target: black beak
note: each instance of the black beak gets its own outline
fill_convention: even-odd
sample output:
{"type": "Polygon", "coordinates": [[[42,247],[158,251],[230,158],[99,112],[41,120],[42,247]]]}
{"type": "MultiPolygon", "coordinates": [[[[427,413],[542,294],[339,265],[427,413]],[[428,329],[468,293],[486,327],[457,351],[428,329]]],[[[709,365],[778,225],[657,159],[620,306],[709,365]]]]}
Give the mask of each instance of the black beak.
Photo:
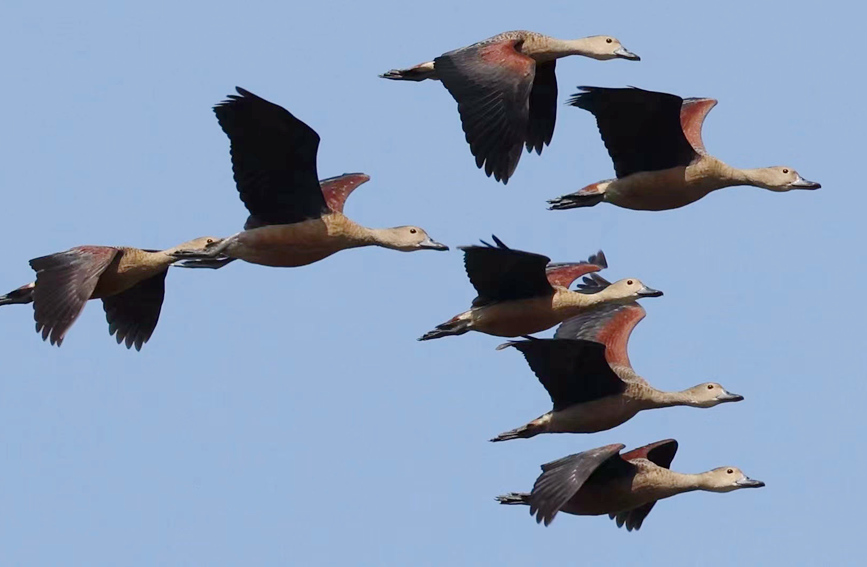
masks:
{"type": "Polygon", "coordinates": [[[799,176],[796,180],[789,185],[791,188],[798,189],[802,189],[813,190],[821,188],[821,184],[817,182],[809,181],[799,176]]]}
{"type": "Polygon", "coordinates": [[[716,399],[722,402],[738,402],[744,400],[744,396],[727,392],[719,395],[716,399]]]}
{"type": "Polygon", "coordinates": [[[645,286],[636,294],[640,297],[658,297],[663,296],[663,291],[657,290],[645,286]]]}
{"type": "Polygon", "coordinates": [[[736,485],[741,488],[755,488],[764,487],[765,483],[761,481],[752,479],[748,477],[744,477],[743,479],[736,481],[736,485]]]}
{"type": "Polygon", "coordinates": [[[429,237],[417,245],[419,248],[426,249],[441,251],[448,251],[449,247],[432,239],[429,237]]]}
{"type": "Polygon", "coordinates": [[[629,51],[622,47],[621,47],[614,51],[614,53],[617,57],[633,61],[640,61],[640,57],[636,54],[629,51]]]}

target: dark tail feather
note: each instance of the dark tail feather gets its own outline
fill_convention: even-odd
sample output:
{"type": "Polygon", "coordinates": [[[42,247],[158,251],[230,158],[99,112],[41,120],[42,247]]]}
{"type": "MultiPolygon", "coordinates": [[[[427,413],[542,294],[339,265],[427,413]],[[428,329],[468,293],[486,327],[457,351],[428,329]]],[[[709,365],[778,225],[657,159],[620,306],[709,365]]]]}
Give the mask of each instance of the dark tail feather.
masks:
{"type": "Polygon", "coordinates": [[[439,325],[433,330],[426,333],[417,340],[422,341],[435,339],[447,336],[458,335],[462,335],[470,330],[470,320],[466,319],[461,320],[456,317],[444,323],[439,325]]]}
{"type": "Polygon", "coordinates": [[[393,69],[380,75],[380,77],[393,80],[414,81],[421,81],[435,77],[436,73],[432,64],[423,64],[418,66],[406,69],[393,69]]]}
{"type": "Polygon", "coordinates": [[[585,187],[574,193],[568,194],[548,201],[550,210],[564,210],[582,207],[591,207],[603,201],[606,189],[612,180],[607,180],[600,182],[594,183],[585,187]]]}
{"type": "Polygon", "coordinates": [[[517,493],[513,492],[505,495],[496,496],[496,500],[501,504],[508,505],[528,505],[531,503],[529,502],[530,494],[528,493],[517,493]]]}
{"type": "Polygon", "coordinates": [[[28,304],[33,302],[33,291],[35,287],[35,283],[30,283],[4,295],[0,296],[0,306],[12,304],[28,304]]]}
{"type": "Polygon", "coordinates": [[[220,257],[216,258],[205,257],[203,258],[193,258],[187,259],[174,263],[172,266],[184,268],[199,268],[218,269],[234,261],[235,258],[220,257]]]}
{"type": "Polygon", "coordinates": [[[559,197],[548,201],[549,205],[549,210],[565,210],[584,207],[591,207],[603,201],[605,195],[601,193],[588,194],[584,194],[580,191],[575,193],[559,197]]]}
{"type": "Polygon", "coordinates": [[[491,442],[497,442],[516,439],[525,439],[533,437],[542,432],[532,423],[529,423],[520,427],[500,434],[494,438],[490,439],[491,442]]]}

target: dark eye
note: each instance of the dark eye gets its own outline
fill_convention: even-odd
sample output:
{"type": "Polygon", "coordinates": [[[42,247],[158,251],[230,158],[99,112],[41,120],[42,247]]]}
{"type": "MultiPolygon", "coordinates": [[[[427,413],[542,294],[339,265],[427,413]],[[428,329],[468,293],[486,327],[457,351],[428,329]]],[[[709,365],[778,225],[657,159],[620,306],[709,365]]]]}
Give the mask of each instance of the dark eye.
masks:
{"type": "Polygon", "coordinates": [[[410,231],[411,234],[413,234],[417,233],[417,230],[415,228],[411,228],[410,231]]]}
{"type": "Polygon", "coordinates": [[[785,168],[783,170],[782,168],[782,173],[786,174],[789,173],[789,170],[785,168]]]}
{"type": "Polygon", "coordinates": [[[611,38],[607,38],[606,41],[606,43],[610,43],[609,44],[613,42],[613,39],[611,38]]]}
{"type": "Polygon", "coordinates": [[[715,387],[713,385],[709,385],[706,387],[710,390],[711,390],[715,387]]]}
{"type": "Polygon", "coordinates": [[[208,244],[212,244],[214,242],[213,239],[209,239],[211,238],[207,239],[206,243],[208,244]]]}
{"type": "Polygon", "coordinates": [[[727,470],[727,474],[733,474],[734,471],[731,468],[727,470]]]}
{"type": "Polygon", "coordinates": [[[627,285],[633,285],[633,280],[627,280],[627,285]]]}

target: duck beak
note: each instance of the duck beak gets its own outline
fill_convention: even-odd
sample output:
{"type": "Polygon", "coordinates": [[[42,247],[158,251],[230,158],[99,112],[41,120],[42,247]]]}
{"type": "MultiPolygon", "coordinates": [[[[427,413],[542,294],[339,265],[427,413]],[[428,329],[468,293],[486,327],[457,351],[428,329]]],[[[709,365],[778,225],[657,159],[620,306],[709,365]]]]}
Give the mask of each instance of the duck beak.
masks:
{"type": "Polygon", "coordinates": [[[790,188],[795,189],[804,189],[813,190],[821,188],[821,184],[817,182],[810,181],[803,178],[799,175],[797,179],[789,185],[790,188]]]}
{"type": "Polygon", "coordinates": [[[638,297],[658,297],[663,296],[663,291],[657,290],[645,286],[637,292],[638,297]]]}
{"type": "Polygon", "coordinates": [[[417,247],[423,249],[428,249],[442,251],[448,251],[449,247],[432,239],[428,236],[426,239],[418,244],[417,247]]]}
{"type": "Polygon", "coordinates": [[[613,52],[616,57],[625,59],[633,61],[640,61],[640,57],[636,54],[629,51],[622,46],[613,52]]]}
{"type": "Polygon", "coordinates": [[[731,393],[727,391],[725,391],[716,397],[717,400],[721,402],[736,402],[744,400],[744,396],[736,394],[731,393]]]}
{"type": "Polygon", "coordinates": [[[765,483],[761,481],[757,480],[745,476],[734,483],[740,488],[755,488],[764,487],[765,483]]]}

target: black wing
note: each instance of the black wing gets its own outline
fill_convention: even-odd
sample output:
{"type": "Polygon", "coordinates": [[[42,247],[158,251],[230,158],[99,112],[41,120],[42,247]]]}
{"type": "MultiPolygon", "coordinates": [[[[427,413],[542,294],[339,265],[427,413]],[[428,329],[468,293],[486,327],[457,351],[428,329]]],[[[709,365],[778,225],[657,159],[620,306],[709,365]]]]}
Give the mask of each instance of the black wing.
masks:
{"type": "Polygon", "coordinates": [[[681,109],[684,99],[675,95],[632,88],[578,87],[583,90],[570,98],[569,104],[589,111],[596,117],[598,128],[614,165],[617,177],[621,178],[637,172],[661,170],[690,164],[698,155],[685,136],[681,124],[681,109]]]}
{"type": "Polygon", "coordinates": [[[536,516],[537,523],[549,525],[561,508],[573,497],[592,474],[601,466],[609,461],[617,461],[611,464],[612,471],[615,467],[627,470],[633,466],[620,459],[619,452],[624,448],[624,444],[612,444],[565,457],[542,466],[543,473],[537,478],[529,498],[530,514],[536,516]]]}
{"type": "Polygon", "coordinates": [[[283,108],[236,86],[239,95],[229,95],[227,100],[215,106],[214,111],[223,130],[230,140],[234,177],[241,198],[254,219],[247,222],[252,226],[270,224],[289,224],[319,217],[329,211],[318,180],[316,161],[320,138],[315,131],[283,108]]]}
{"type": "Polygon", "coordinates": [[[458,247],[465,252],[465,266],[468,277],[479,295],[473,302],[473,306],[479,306],[494,302],[522,299],[549,295],[554,293],[554,289],[550,284],[546,276],[546,267],[550,261],[548,257],[538,254],[511,249],[504,245],[497,237],[493,236],[496,246],[489,245],[458,247]]]}
{"type": "Polygon", "coordinates": [[[552,139],[556,120],[558,90],[555,69],[556,61],[552,61],[536,65],[535,77],[529,97],[529,119],[526,140],[526,147],[529,153],[535,150],[540,155],[544,145],[549,145],[552,139]]]}
{"type": "Polygon", "coordinates": [[[124,341],[127,348],[135,347],[137,351],[149,340],[158,322],[165,291],[165,280],[168,269],[157,275],[142,281],[122,293],[108,297],[102,299],[110,334],[115,336],[119,345],[124,341]]]}
{"type": "MultiPolygon", "coordinates": [[[[658,466],[669,469],[678,448],[678,442],[673,439],[666,439],[631,451],[622,455],[622,459],[627,461],[637,458],[646,458],[658,466]]],[[[611,519],[615,520],[618,527],[626,526],[627,531],[638,530],[647,516],[655,505],[656,501],[652,501],[636,508],[609,515],[611,519]]]]}
{"type": "Polygon", "coordinates": [[[486,174],[505,184],[516,169],[527,133],[529,118],[529,102],[536,66],[535,61],[517,50],[521,42],[517,40],[503,40],[492,42],[485,42],[446,53],[434,60],[436,74],[456,101],[467,141],[479,167],[483,167],[486,174]]]}
{"type": "Polygon", "coordinates": [[[573,405],[586,402],[621,393],[625,390],[626,385],[612,370],[605,358],[605,346],[599,343],[585,340],[553,339],[534,339],[505,343],[521,351],[529,365],[551,397],[554,411],[558,411],[573,405]]]}

